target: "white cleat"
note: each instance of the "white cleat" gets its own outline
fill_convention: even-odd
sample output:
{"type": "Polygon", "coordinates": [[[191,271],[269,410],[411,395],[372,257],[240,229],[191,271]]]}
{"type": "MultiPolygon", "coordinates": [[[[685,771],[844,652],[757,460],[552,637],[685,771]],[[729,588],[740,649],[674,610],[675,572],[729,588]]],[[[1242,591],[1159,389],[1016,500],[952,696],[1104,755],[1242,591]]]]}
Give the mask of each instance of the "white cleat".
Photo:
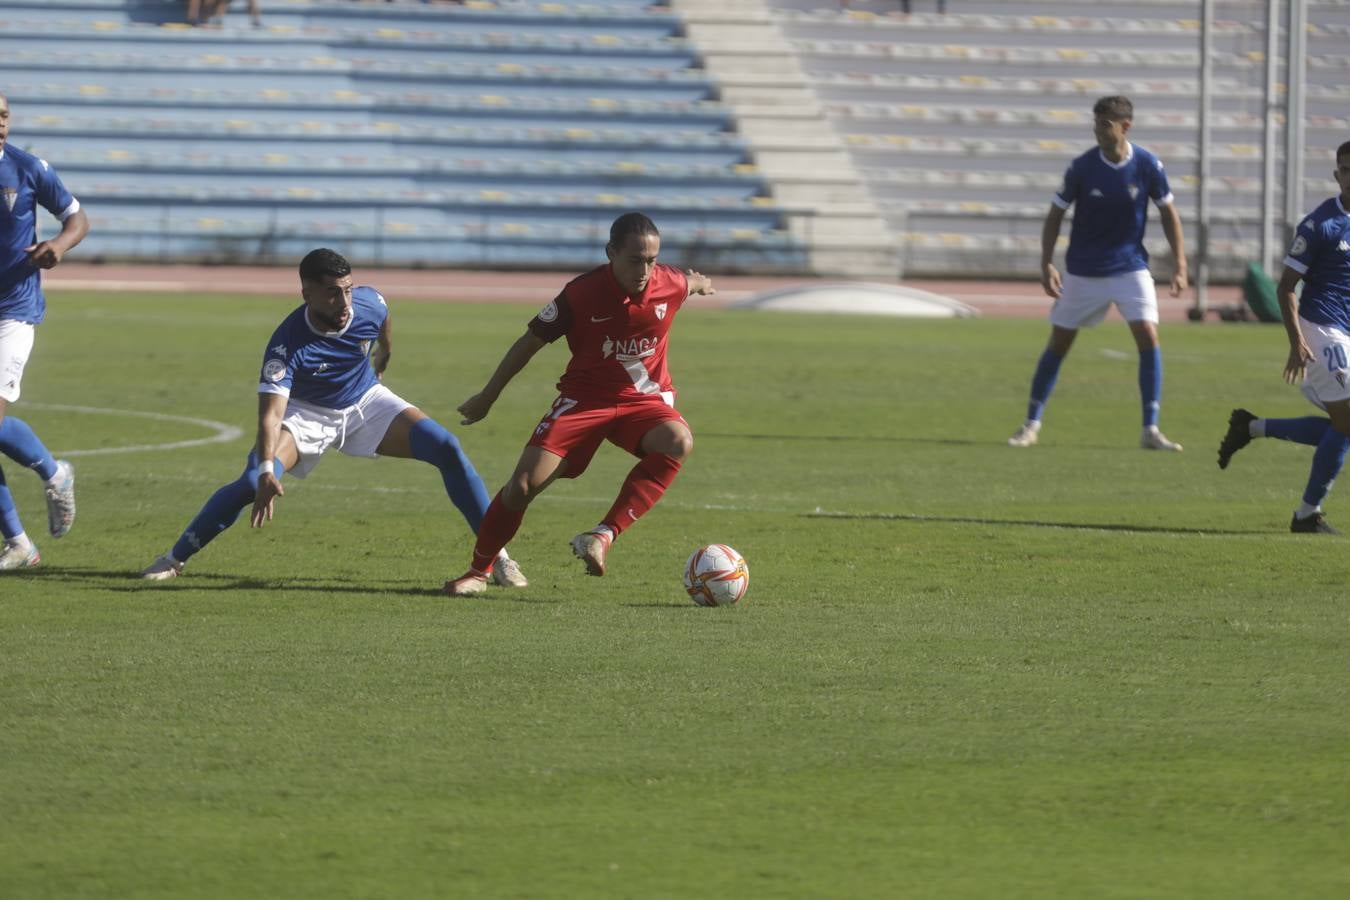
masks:
{"type": "Polygon", "coordinates": [[[1144,449],[1183,452],[1183,445],[1169,440],[1155,425],[1143,429],[1140,440],[1140,446],[1144,449]]]}
{"type": "Polygon", "coordinates": [[[606,572],[606,560],[613,538],[606,532],[591,531],[579,534],[571,539],[570,544],[575,556],[585,564],[586,574],[593,576],[604,576],[606,572]]]}
{"type": "Polygon", "coordinates": [[[72,464],[64,460],[57,460],[53,484],[45,489],[48,516],[49,532],[53,538],[61,538],[71,530],[76,514],[76,507],[74,491],[75,480],[72,464]]]}
{"type": "Polygon", "coordinates": [[[494,565],[491,577],[495,584],[502,587],[523,588],[529,585],[528,579],[524,575],[519,565],[515,560],[508,558],[498,558],[494,565]]]}
{"type": "Polygon", "coordinates": [[[160,556],[148,567],[142,571],[141,578],[148,580],[160,581],[175,578],[183,573],[185,563],[178,562],[166,554],[160,556]]]}
{"type": "Polygon", "coordinates": [[[1014,447],[1028,447],[1037,444],[1040,427],[1038,423],[1034,425],[1024,423],[1013,436],[1008,439],[1007,444],[1014,447]]]}
{"type": "Polygon", "coordinates": [[[37,566],[40,562],[40,554],[35,544],[30,541],[22,543],[12,540],[4,542],[3,549],[0,553],[0,571],[15,570],[37,566]]]}
{"type": "Polygon", "coordinates": [[[462,576],[454,580],[445,582],[441,591],[448,596],[456,597],[477,595],[486,592],[487,576],[479,573],[471,569],[462,576]]]}

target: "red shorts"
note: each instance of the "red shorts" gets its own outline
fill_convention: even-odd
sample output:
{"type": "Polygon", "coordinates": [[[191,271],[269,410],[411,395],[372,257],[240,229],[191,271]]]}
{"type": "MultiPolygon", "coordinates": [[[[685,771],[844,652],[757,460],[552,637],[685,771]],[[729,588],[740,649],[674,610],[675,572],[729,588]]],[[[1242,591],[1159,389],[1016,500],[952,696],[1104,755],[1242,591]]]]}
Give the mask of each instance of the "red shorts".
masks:
{"type": "Polygon", "coordinates": [[[640,442],[651,429],[669,421],[677,421],[689,427],[683,417],[658,394],[649,399],[625,400],[618,403],[591,403],[558,396],[549,412],[538,423],[527,445],[542,448],[565,459],[568,463],[564,478],[576,478],[584,472],[602,441],[607,440],[636,456],[641,456],[640,442]]]}

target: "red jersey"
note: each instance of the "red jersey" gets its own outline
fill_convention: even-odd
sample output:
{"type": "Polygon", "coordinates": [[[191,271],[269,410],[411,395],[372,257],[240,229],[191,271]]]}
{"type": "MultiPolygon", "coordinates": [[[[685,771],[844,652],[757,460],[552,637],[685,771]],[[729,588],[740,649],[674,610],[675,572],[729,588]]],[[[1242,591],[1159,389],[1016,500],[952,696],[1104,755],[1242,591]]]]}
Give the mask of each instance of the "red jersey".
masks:
{"type": "Polygon", "coordinates": [[[557,386],[562,396],[581,401],[607,402],[663,394],[672,403],[674,390],[667,367],[667,337],[674,318],[688,295],[688,280],[678,268],[656,263],[641,299],[631,301],[615,279],[608,263],[574,279],[530,321],[528,328],[543,341],[551,342],[566,334],[572,356],[557,386]]]}

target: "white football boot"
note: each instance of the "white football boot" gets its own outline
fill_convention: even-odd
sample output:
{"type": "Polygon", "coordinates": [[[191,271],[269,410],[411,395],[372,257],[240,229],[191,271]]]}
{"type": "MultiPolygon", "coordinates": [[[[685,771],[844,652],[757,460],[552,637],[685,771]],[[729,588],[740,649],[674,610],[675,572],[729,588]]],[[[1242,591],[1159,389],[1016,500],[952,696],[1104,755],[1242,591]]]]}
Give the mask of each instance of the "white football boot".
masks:
{"type": "Polygon", "coordinates": [[[76,507],[74,489],[75,481],[72,463],[64,460],[56,460],[57,470],[50,485],[45,488],[48,516],[49,532],[53,538],[61,538],[70,531],[76,516],[76,507]]]}
{"type": "Polygon", "coordinates": [[[491,576],[493,583],[501,587],[522,588],[529,586],[529,582],[516,561],[506,556],[499,556],[494,564],[491,576]]]}
{"type": "Polygon", "coordinates": [[[13,539],[4,542],[3,548],[0,552],[0,571],[7,570],[15,570],[37,566],[40,562],[40,554],[35,544],[29,540],[21,541],[13,539]]]}
{"type": "Polygon", "coordinates": [[[148,580],[160,581],[175,578],[183,573],[185,563],[176,561],[169,554],[158,556],[153,563],[141,572],[141,578],[148,580]]]}
{"type": "Polygon", "coordinates": [[[1181,444],[1171,441],[1155,426],[1150,426],[1143,429],[1141,433],[1140,444],[1142,449],[1182,452],[1183,448],[1181,444]]]}
{"type": "Polygon", "coordinates": [[[1030,422],[1023,424],[1007,442],[1010,446],[1017,447],[1027,447],[1037,444],[1040,427],[1040,422],[1030,422]]]}

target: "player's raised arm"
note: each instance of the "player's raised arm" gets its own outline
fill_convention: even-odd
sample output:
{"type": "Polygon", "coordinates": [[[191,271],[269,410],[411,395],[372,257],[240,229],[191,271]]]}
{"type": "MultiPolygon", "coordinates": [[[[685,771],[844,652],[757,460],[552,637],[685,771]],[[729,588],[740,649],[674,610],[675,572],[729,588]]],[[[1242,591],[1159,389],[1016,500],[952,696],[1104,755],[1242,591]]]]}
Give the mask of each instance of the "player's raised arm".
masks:
{"type": "Polygon", "coordinates": [[[716,293],[711,278],[700,273],[692,269],[689,269],[685,272],[688,283],[688,290],[687,297],[695,294],[706,295],[711,295],[716,293]]]}
{"type": "Polygon", "coordinates": [[[1314,357],[1301,329],[1298,311],[1299,303],[1296,288],[1303,275],[1287,265],[1283,270],[1277,289],[1277,295],[1290,348],[1284,371],[1284,380],[1292,385],[1302,381],[1308,363],[1314,357]]]}
{"type": "Polygon", "coordinates": [[[546,346],[546,342],[528,328],[506,352],[490,379],[482,390],[468,399],[457,408],[462,415],[461,424],[471,424],[484,418],[508,383],[522,370],[539,350],[546,346]]]}
{"type": "Polygon", "coordinates": [[[1052,203],[1047,213],[1042,230],[1042,251],[1040,265],[1042,287],[1046,294],[1056,299],[1060,296],[1062,288],[1060,273],[1052,263],[1066,209],[1052,203]]]}
{"type": "Polygon", "coordinates": [[[284,490],[276,477],[273,462],[276,456],[280,440],[281,423],[287,404],[287,395],[272,393],[260,393],[259,400],[256,451],[259,462],[258,469],[258,483],[250,519],[251,527],[260,527],[274,516],[274,498],[284,496],[284,490]]]}

